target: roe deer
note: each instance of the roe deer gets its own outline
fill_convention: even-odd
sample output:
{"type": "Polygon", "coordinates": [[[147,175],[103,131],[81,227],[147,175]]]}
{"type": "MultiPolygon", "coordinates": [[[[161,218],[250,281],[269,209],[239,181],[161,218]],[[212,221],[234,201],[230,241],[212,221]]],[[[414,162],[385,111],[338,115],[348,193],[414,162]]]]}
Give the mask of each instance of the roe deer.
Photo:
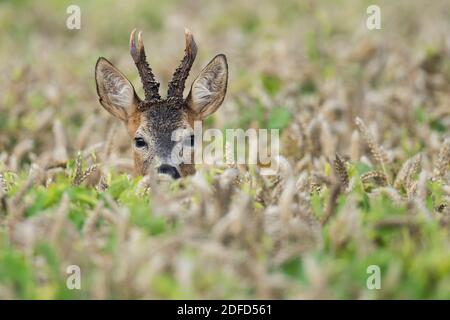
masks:
{"type": "Polygon", "coordinates": [[[130,81],[114,66],[107,59],[100,57],[97,62],[95,72],[97,91],[101,105],[111,114],[127,124],[128,133],[133,140],[134,168],[136,174],[145,176],[151,165],[155,165],[159,173],[166,174],[175,179],[184,176],[195,173],[194,163],[175,163],[171,159],[171,153],[177,143],[188,143],[193,146],[194,137],[191,133],[179,142],[172,140],[172,132],[178,129],[193,129],[194,121],[201,121],[218,109],[223,102],[227,87],[228,73],[228,67],[225,55],[221,54],[214,57],[193,82],[187,98],[183,99],[183,93],[188,75],[197,53],[197,47],[191,32],[186,29],[185,34],[186,47],[184,57],[175,72],[168,86],[167,98],[162,98],[159,94],[159,84],[156,80],[146,58],[141,31],[138,35],[138,47],[135,41],[135,29],[130,34],[130,52],[138,70],[144,89],[145,99],[141,100],[137,95],[130,81]]]}

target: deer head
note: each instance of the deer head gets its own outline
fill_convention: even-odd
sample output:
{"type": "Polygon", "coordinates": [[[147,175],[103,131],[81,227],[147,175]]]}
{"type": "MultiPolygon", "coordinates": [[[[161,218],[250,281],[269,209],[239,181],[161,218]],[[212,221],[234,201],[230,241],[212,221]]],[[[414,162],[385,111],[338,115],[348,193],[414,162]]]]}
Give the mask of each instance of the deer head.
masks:
{"type": "Polygon", "coordinates": [[[162,98],[159,94],[159,86],[147,61],[141,31],[138,35],[138,44],[136,48],[135,35],[135,29],[130,34],[130,51],[139,73],[143,85],[145,96],[144,100],[139,98],[129,80],[112,64],[106,59],[101,57],[97,60],[95,72],[97,91],[101,105],[111,114],[125,123],[133,143],[135,173],[139,175],[145,175],[151,166],[156,166],[158,173],[167,174],[175,179],[195,172],[194,164],[180,163],[174,163],[172,153],[177,143],[193,144],[194,140],[192,133],[194,121],[202,121],[218,109],[222,103],[227,89],[228,69],[225,55],[221,54],[214,57],[193,82],[187,98],[183,98],[185,83],[197,53],[197,47],[191,32],[186,29],[185,34],[186,45],[185,54],[179,66],[174,73],[168,87],[167,98],[162,98]],[[192,132],[185,136],[173,141],[172,132],[192,132]]]}

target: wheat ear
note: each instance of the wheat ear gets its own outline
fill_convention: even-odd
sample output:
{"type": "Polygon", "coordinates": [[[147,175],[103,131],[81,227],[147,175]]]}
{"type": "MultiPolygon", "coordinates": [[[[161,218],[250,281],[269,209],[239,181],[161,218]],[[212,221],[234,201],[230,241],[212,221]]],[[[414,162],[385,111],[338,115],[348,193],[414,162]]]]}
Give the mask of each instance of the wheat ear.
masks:
{"type": "Polygon", "coordinates": [[[446,138],[440,150],[437,162],[434,171],[434,178],[436,179],[444,177],[448,170],[450,163],[450,138],[446,138]]]}
{"type": "Polygon", "coordinates": [[[341,184],[343,190],[347,190],[349,186],[349,176],[343,160],[339,155],[337,152],[335,155],[334,165],[334,169],[337,176],[338,177],[341,184]]]}
{"type": "Polygon", "coordinates": [[[390,159],[383,147],[378,144],[373,136],[361,118],[356,117],[355,123],[362,136],[363,139],[368,146],[372,154],[376,161],[380,164],[385,175],[389,185],[388,173],[387,175],[386,164],[390,162],[390,159]]]}

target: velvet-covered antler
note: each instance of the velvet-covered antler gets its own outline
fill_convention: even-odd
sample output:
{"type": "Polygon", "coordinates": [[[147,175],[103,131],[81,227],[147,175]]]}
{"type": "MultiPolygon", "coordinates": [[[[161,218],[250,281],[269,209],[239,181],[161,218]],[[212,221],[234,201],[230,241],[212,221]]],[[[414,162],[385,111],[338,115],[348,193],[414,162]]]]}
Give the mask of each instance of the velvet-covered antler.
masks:
{"type": "Polygon", "coordinates": [[[138,70],[143,85],[145,96],[145,101],[157,101],[161,99],[159,92],[159,88],[160,84],[156,81],[152,71],[146,59],[145,51],[144,46],[142,39],[142,34],[141,30],[138,34],[138,46],[136,49],[135,36],[136,28],[131,32],[130,39],[130,52],[138,70]]]}

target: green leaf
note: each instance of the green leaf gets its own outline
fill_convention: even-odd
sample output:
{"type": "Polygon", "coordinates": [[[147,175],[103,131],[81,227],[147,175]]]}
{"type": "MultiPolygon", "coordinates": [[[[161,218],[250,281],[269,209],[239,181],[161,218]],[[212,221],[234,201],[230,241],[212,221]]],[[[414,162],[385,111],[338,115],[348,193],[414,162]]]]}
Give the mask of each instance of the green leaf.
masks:
{"type": "Polygon", "coordinates": [[[314,94],[317,90],[317,88],[315,82],[311,79],[307,79],[301,86],[300,91],[302,95],[309,95],[314,94]]]}
{"type": "Polygon", "coordinates": [[[126,175],[123,175],[118,178],[113,180],[108,190],[108,192],[112,195],[114,199],[117,199],[120,195],[120,194],[126,190],[131,188],[132,187],[131,183],[126,175]]]}
{"type": "Polygon", "coordinates": [[[355,165],[355,167],[359,176],[363,175],[363,174],[372,170],[372,168],[368,165],[365,163],[361,162],[357,162],[355,165]]]}
{"type": "Polygon", "coordinates": [[[429,124],[431,129],[435,131],[443,133],[446,132],[447,128],[446,127],[442,122],[440,119],[432,119],[429,124]]]}
{"type": "Polygon", "coordinates": [[[34,296],[34,282],[32,269],[25,257],[22,253],[9,249],[0,253],[0,283],[5,284],[14,289],[20,299],[32,299],[34,296]]]}
{"type": "Polygon", "coordinates": [[[272,109],[269,115],[268,128],[271,129],[281,129],[286,128],[289,124],[291,119],[291,115],[290,111],[285,108],[281,107],[276,108],[272,109]]]}
{"type": "Polygon", "coordinates": [[[263,74],[261,78],[263,86],[268,93],[273,96],[276,95],[281,87],[281,80],[278,76],[270,74],[263,74]]]}

